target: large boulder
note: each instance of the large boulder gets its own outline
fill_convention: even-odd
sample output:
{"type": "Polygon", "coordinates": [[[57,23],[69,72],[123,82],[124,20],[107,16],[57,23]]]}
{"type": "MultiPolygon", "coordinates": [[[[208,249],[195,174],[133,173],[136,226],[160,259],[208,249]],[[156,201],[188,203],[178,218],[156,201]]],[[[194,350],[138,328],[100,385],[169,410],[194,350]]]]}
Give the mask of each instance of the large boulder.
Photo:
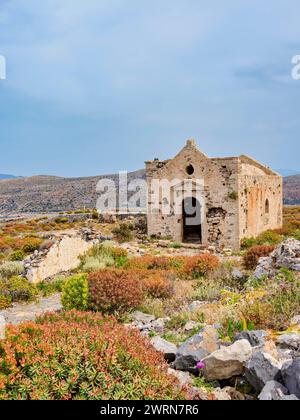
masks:
{"type": "Polygon", "coordinates": [[[288,334],[284,334],[279,337],[278,338],[276,342],[279,347],[285,349],[297,350],[300,349],[300,334],[296,333],[286,333],[288,334]]]}
{"type": "Polygon", "coordinates": [[[277,247],[271,255],[267,257],[260,258],[259,263],[254,273],[254,277],[260,278],[264,275],[271,276],[275,275],[278,269],[282,268],[286,268],[290,270],[296,271],[300,271],[300,241],[295,239],[289,238],[277,247]]]}
{"type": "Polygon", "coordinates": [[[277,401],[278,400],[282,400],[282,398],[288,394],[288,389],[283,386],[283,385],[276,381],[270,381],[268,382],[267,382],[259,396],[259,400],[264,401],[273,400],[277,401]]]}
{"type": "Polygon", "coordinates": [[[300,398],[300,357],[299,357],[294,360],[283,365],[282,370],[282,376],[283,382],[286,387],[289,391],[289,393],[294,395],[298,398],[300,398]]]}
{"type": "Polygon", "coordinates": [[[244,339],[248,341],[252,347],[257,347],[264,346],[265,344],[265,339],[268,335],[265,331],[261,330],[258,330],[254,331],[244,331],[239,333],[235,336],[234,341],[238,341],[244,339]]]}
{"type": "Polygon", "coordinates": [[[165,340],[158,336],[154,337],[150,340],[150,341],[153,347],[159,352],[163,353],[165,358],[168,362],[173,362],[175,359],[177,351],[177,347],[176,345],[165,340]]]}
{"type": "Polygon", "coordinates": [[[252,354],[252,348],[250,344],[247,340],[241,340],[236,342],[232,345],[227,347],[223,347],[219,350],[215,351],[204,359],[203,362],[205,364],[204,373],[206,379],[211,380],[217,380],[228,379],[234,376],[237,376],[242,374],[244,370],[244,364],[251,358],[252,354]]]}
{"type": "Polygon", "coordinates": [[[276,249],[271,255],[274,262],[276,268],[281,268],[283,267],[292,270],[296,271],[300,271],[300,241],[290,238],[285,241],[278,247],[276,249]]]}
{"type": "Polygon", "coordinates": [[[271,381],[280,379],[281,375],[281,363],[279,362],[269,354],[264,352],[258,352],[254,353],[252,357],[248,362],[245,367],[245,374],[248,382],[260,393],[267,383],[271,381]]]}
{"type": "Polygon", "coordinates": [[[273,259],[270,257],[263,257],[259,259],[258,267],[257,265],[256,269],[253,274],[254,278],[259,279],[260,279],[264,276],[273,276],[276,272],[276,271],[273,266],[273,259]]]}
{"type": "Polygon", "coordinates": [[[175,369],[180,370],[194,372],[196,367],[196,364],[203,359],[208,355],[213,352],[219,348],[219,336],[218,331],[213,327],[209,326],[204,328],[201,332],[195,335],[188,340],[179,347],[177,352],[175,361],[173,365],[175,369]]]}

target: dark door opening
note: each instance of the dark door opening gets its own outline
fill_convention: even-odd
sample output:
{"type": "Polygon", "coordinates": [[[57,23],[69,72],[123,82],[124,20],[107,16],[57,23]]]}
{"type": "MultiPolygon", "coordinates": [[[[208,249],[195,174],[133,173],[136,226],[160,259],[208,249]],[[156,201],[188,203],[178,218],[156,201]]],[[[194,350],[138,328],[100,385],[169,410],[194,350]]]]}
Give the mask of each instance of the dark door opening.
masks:
{"type": "Polygon", "coordinates": [[[202,244],[202,235],[201,212],[201,206],[198,200],[194,197],[190,197],[183,200],[183,242],[202,244]]]}

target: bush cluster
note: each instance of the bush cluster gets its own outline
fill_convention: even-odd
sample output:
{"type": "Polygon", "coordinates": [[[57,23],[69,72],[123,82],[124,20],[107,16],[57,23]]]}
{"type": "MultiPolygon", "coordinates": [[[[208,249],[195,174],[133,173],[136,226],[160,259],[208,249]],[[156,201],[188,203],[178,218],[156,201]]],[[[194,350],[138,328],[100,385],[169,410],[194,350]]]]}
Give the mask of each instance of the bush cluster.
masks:
{"type": "Polygon", "coordinates": [[[167,367],[161,354],[155,351],[146,340],[135,330],[126,329],[113,318],[104,318],[99,314],[79,312],[69,312],[56,315],[49,315],[39,319],[37,323],[28,323],[8,328],[6,340],[0,342],[0,399],[5,400],[178,400],[187,398],[184,392],[179,391],[176,379],[167,375],[167,367]]]}
{"type": "Polygon", "coordinates": [[[104,270],[90,274],[88,278],[89,296],[89,307],[90,309],[104,313],[111,313],[122,312],[133,309],[142,303],[143,299],[143,293],[142,282],[140,281],[135,273],[126,272],[123,270],[104,270]]]}
{"type": "Polygon", "coordinates": [[[83,272],[90,273],[110,267],[122,267],[126,263],[127,259],[127,251],[121,248],[115,247],[113,242],[107,241],[100,245],[94,246],[87,254],[82,257],[81,262],[80,268],[83,272]]]}
{"type": "Polygon", "coordinates": [[[202,255],[190,257],[159,257],[147,256],[132,258],[125,264],[124,268],[128,270],[165,270],[172,271],[182,278],[194,278],[192,279],[203,277],[217,269],[220,265],[220,261],[216,256],[209,254],[200,254],[202,255]]]}
{"type": "Polygon", "coordinates": [[[160,299],[166,299],[171,298],[174,294],[174,282],[172,278],[172,272],[164,271],[153,271],[155,272],[147,271],[145,276],[141,276],[142,282],[143,287],[147,296],[150,297],[160,299]]]}
{"type": "Polygon", "coordinates": [[[257,266],[260,258],[269,256],[274,250],[276,246],[269,246],[261,245],[259,246],[254,246],[249,249],[245,254],[243,258],[243,263],[245,268],[249,270],[255,269],[257,266]]]}
{"type": "Polygon", "coordinates": [[[118,226],[120,227],[115,228],[112,232],[116,238],[120,243],[129,242],[132,240],[133,240],[133,232],[134,226],[130,224],[126,223],[123,223],[118,226]]]}
{"type": "Polygon", "coordinates": [[[67,310],[75,309],[80,310],[86,310],[88,307],[89,290],[87,278],[87,275],[83,274],[81,275],[76,275],[71,277],[66,280],[63,286],[62,291],[62,295],[61,300],[64,307],[67,310]]]}
{"type": "Polygon", "coordinates": [[[37,296],[38,292],[37,288],[26,279],[20,276],[13,276],[6,280],[0,280],[0,309],[4,309],[10,306],[11,302],[28,302],[34,300],[37,296]]]}

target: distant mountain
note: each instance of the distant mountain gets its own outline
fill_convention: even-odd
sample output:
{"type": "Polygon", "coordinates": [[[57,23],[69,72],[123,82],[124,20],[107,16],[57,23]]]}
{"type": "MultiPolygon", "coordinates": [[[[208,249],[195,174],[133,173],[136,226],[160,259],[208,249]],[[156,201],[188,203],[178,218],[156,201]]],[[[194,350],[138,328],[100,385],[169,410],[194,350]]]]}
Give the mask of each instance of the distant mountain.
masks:
{"type": "Polygon", "coordinates": [[[5,179],[14,179],[19,178],[19,177],[12,175],[4,174],[0,174],[0,180],[5,179]]]}
{"type": "Polygon", "coordinates": [[[287,177],[297,175],[300,173],[300,170],[286,169],[277,169],[276,172],[280,174],[284,177],[287,177]]]}
{"type": "MultiPolygon", "coordinates": [[[[20,213],[47,213],[96,207],[97,200],[100,195],[97,191],[97,183],[102,179],[107,179],[114,180],[118,188],[118,174],[79,178],[66,178],[51,176],[36,176],[28,178],[12,179],[0,180],[0,214],[4,215],[8,215],[20,213]]],[[[138,179],[145,179],[145,171],[141,170],[132,173],[128,173],[128,182],[138,179]]],[[[146,191],[143,195],[141,205],[146,206],[146,191]]]]}
{"type": "Polygon", "coordinates": [[[291,176],[289,176],[284,178],[284,202],[285,204],[294,205],[299,205],[300,203],[300,174],[297,175],[291,176]]]}

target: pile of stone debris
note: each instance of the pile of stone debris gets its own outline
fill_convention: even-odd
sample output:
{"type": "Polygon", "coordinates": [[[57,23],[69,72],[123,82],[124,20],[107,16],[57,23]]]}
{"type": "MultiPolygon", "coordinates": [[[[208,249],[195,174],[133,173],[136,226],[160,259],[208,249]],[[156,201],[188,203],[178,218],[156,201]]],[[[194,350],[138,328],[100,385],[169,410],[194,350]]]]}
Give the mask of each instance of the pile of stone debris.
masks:
{"type": "MultiPolygon", "coordinates": [[[[280,335],[275,339],[262,330],[240,332],[234,339],[232,343],[224,342],[220,339],[217,325],[207,326],[178,347],[160,337],[166,330],[167,318],[156,320],[154,316],[136,312],[133,316],[133,322],[128,326],[137,328],[145,335],[152,336],[150,340],[153,347],[158,351],[164,354],[165,360],[170,364],[169,373],[177,377],[182,387],[188,387],[193,398],[208,399],[213,395],[215,399],[226,400],[300,400],[300,315],[292,320],[293,331],[299,331],[280,335]],[[215,383],[215,387],[211,393],[202,388],[193,387],[194,379],[200,373],[207,381],[215,383]],[[197,364],[201,362],[201,370],[197,369],[197,364]]],[[[186,331],[192,330],[196,326],[190,322],[185,327],[186,331]]]]}

